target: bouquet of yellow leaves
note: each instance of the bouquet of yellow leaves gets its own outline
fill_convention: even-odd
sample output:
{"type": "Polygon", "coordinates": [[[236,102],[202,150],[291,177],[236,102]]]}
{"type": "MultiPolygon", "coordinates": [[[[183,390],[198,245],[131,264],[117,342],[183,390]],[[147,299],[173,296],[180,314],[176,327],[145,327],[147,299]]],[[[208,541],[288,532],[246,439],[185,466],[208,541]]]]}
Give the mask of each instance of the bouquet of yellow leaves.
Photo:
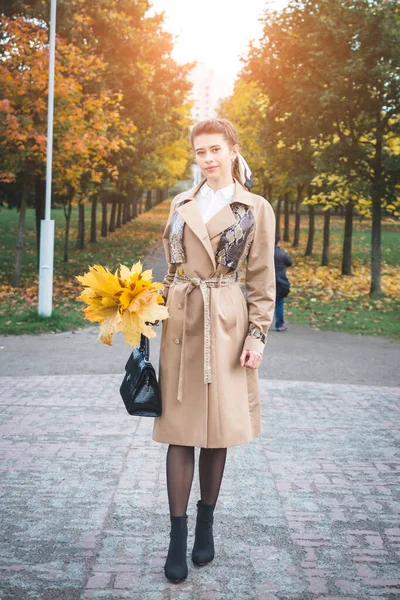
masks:
{"type": "Polygon", "coordinates": [[[75,278],[85,287],[79,298],[88,305],[84,310],[85,316],[88,321],[101,323],[98,339],[104,344],[112,345],[112,335],[121,330],[127,343],[133,346],[139,345],[141,334],[149,338],[156,337],[156,332],[146,323],[167,319],[169,315],[167,307],[163,306],[165,300],[158,291],[163,287],[162,283],[152,282],[152,270],[142,271],[142,265],[139,260],[131,269],[123,265],[113,273],[100,265],[89,266],[89,272],[75,278]]]}

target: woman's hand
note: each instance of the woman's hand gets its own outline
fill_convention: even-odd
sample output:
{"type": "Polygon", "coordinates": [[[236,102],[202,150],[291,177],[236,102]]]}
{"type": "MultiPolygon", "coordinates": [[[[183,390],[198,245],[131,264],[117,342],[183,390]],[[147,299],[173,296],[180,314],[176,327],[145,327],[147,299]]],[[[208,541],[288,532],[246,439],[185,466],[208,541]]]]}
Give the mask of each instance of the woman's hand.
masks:
{"type": "Polygon", "coordinates": [[[263,356],[260,352],[252,350],[243,350],[240,359],[240,363],[242,367],[253,369],[257,369],[261,363],[263,356]]]}

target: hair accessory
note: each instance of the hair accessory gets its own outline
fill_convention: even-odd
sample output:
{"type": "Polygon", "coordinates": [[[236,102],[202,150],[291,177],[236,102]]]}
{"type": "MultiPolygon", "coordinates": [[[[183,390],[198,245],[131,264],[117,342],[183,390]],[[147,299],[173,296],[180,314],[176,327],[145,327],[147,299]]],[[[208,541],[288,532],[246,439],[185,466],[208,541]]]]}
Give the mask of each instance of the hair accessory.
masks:
{"type": "Polygon", "coordinates": [[[250,191],[254,184],[253,178],[252,177],[252,173],[250,168],[242,155],[239,152],[238,156],[239,162],[239,169],[240,177],[241,181],[246,188],[250,191]]]}

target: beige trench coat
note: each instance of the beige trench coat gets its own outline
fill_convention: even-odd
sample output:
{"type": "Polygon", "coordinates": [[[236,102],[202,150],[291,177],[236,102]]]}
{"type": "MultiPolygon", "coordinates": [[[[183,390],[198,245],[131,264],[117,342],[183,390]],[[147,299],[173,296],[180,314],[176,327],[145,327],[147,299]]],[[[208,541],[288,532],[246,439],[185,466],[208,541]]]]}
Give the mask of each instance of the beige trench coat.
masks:
{"type": "Polygon", "coordinates": [[[267,333],[273,318],[275,302],[275,280],[274,257],[275,219],[272,207],[264,198],[249,192],[235,179],[234,197],[231,203],[222,208],[205,224],[194,196],[207,179],[203,179],[198,185],[174,198],[162,238],[168,263],[168,272],[164,279],[162,292],[171,316],[162,323],[159,378],[162,398],[162,415],[154,420],[153,440],[163,443],[210,448],[228,447],[245,443],[260,435],[261,429],[258,371],[241,366],[239,358],[244,348],[263,352],[267,333]],[[189,281],[176,281],[177,273],[194,278],[205,279],[231,273],[234,278],[246,257],[246,299],[237,281],[228,285],[207,288],[209,306],[208,319],[209,351],[205,347],[205,310],[203,289],[189,281]],[[205,383],[205,355],[209,357],[209,373],[211,382],[205,383]]]}

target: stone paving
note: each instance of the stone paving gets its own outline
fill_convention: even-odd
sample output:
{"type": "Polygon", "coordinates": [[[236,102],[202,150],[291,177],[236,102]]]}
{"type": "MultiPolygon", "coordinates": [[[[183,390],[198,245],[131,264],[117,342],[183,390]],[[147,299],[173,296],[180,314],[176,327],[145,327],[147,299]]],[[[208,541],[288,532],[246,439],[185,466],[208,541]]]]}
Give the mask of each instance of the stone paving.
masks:
{"type": "MultiPolygon", "coordinates": [[[[162,573],[168,545],[169,523],[164,465],[166,446],[151,441],[152,419],[129,417],[118,394],[122,374],[91,375],[0,377],[1,435],[1,461],[0,600],[115,600],[317,600],[400,599],[400,501],[399,472],[400,388],[261,379],[263,436],[247,445],[229,449],[226,469],[215,517],[216,559],[202,569],[189,564],[189,577],[183,585],[169,584],[162,573]]],[[[193,542],[195,507],[198,496],[197,474],[188,510],[190,531],[189,548],[193,542]]]]}

